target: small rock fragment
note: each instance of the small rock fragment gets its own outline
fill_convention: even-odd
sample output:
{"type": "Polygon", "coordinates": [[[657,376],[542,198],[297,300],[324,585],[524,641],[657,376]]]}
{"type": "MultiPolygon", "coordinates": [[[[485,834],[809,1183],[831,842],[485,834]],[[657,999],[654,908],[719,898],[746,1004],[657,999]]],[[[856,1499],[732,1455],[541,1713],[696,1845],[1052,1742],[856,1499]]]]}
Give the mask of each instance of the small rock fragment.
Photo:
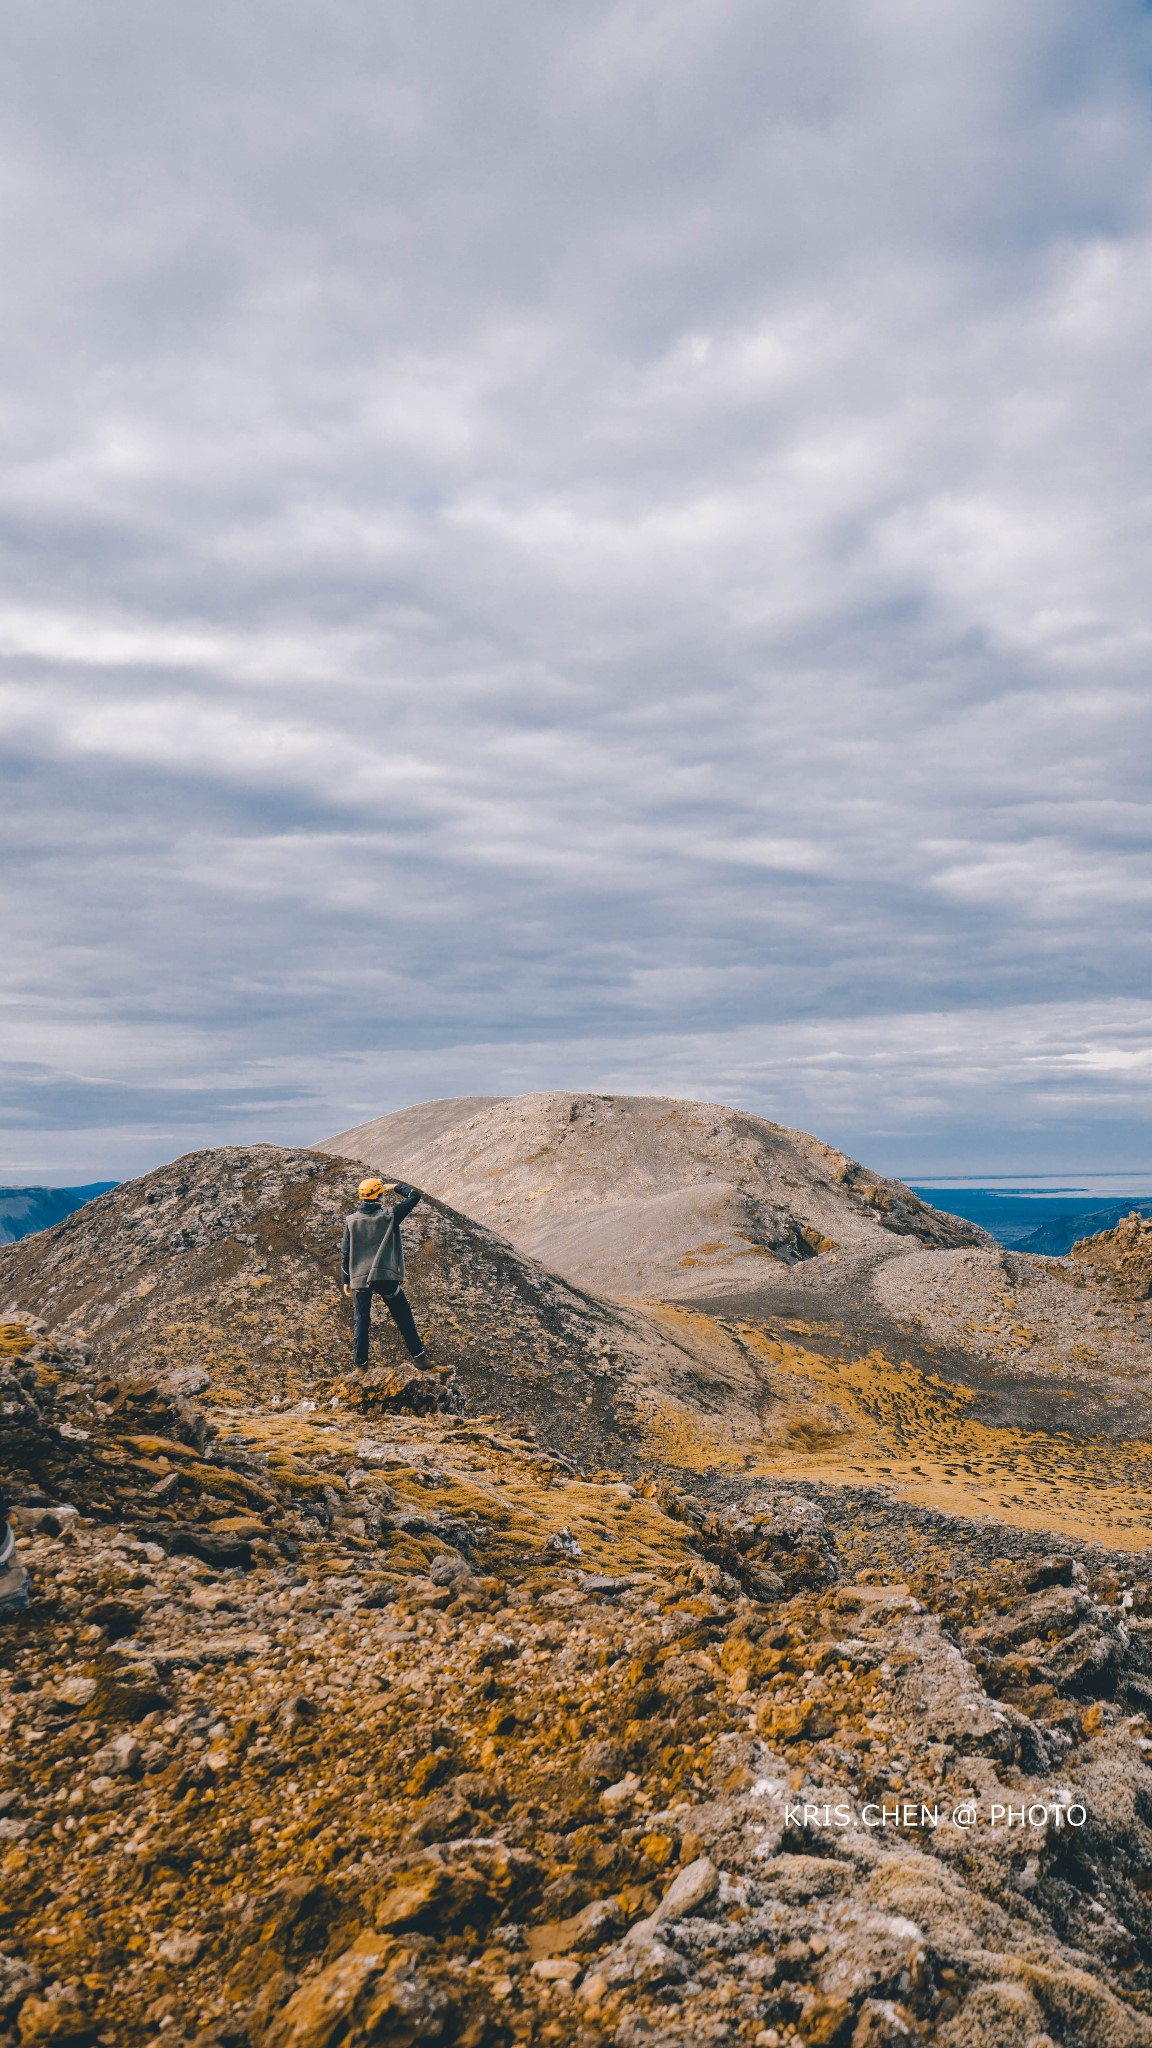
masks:
{"type": "Polygon", "coordinates": [[[142,1754],[140,1744],[133,1735],[125,1732],[116,1737],[97,1751],[92,1758],[92,1768],[95,1773],[110,1773],[129,1774],[139,1765],[142,1754]]]}
{"type": "Polygon", "coordinates": [[[190,1967],[196,1962],[204,1946],[204,1939],[198,1932],[175,1930],[156,1944],[156,1955],[176,1968],[190,1967]]]}
{"type": "Polygon", "coordinates": [[[716,1893],[719,1883],[719,1873],[710,1858],[706,1855],[697,1858],[680,1870],[673,1880],[647,1925],[654,1926],[680,1918],[688,1917],[716,1893]]]}
{"type": "Polygon", "coordinates": [[[76,1710],[88,1704],[97,1692],[97,1680],[89,1676],[74,1675],[66,1679],[57,1687],[53,1696],[53,1704],[63,1710],[76,1710]]]}
{"type": "Polygon", "coordinates": [[[620,1922],[621,1911],[616,1899],[599,1899],[591,1902],[579,1912],[564,1920],[546,1923],[529,1931],[525,1937],[529,1953],[540,1959],[576,1951],[596,1948],[620,1922]]]}
{"type": "Polygon", "coordinates": [[[616,1783],[607,1787],[600,1795],[600,1804],[607,1815],[613,1817],[626,1810],[633,1802],[640,1789],[641,1781],[635,1774],[629,1773],[616,1783]]]}
{"type": "Polygon", "coordinates": [[[680,1956],[651,1932],[648,1923],[642,1922],[602,1957],[596,1974],[605,1978],[608,1989],[629,1985],[651,1988],[682,1979],[688,1974],[686,1964],[680,1956]]]}
{"type": "Polygon", "coordinates": [[[535,1962],[531,1967],[531,1974],[542,1980],[562,1985],[567,1988],[571,1989],[581,1975],[581,1965],[573,1960],[561,1958],[546,1958],[535,1962]]]}
{"type": "Polygon", "coordinates": [[[43,1982],[40,1972],[31,1964],[18,1955],[0,1954],[0,2020],[9,2022],[29,1995],[40,1990],[43,1982]]]}
{"type": "Polygon", "coordinates": [[[627,1768],[628,1754],[621,1743],[611,1740],[592,1742],[585,1750],[579,1767],[580,1774],[590,1785],[603,1787],[614,1784],[624,1778],[627,1768]]]}

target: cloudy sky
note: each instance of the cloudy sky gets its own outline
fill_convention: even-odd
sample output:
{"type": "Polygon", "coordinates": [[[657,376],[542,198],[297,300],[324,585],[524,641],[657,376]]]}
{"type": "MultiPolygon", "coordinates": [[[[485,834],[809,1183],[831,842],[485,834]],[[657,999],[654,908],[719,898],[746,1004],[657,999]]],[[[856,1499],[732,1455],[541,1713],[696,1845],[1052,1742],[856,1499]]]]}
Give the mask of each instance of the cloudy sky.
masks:
{"type": "Polygon", "coordinates": [[[10,0],[0,30],[4,322],[0,334],[0,695],[4,893],[0,1181],[121,1176],[205,1142],[310,1139],[422,1096],[571,1086],[718,1097],[815,1130],[882,1167],[915,1174],[1152,1166],[1152,994],[1148,941],[1152,464],[1152,17],[1131,0],[551,0],[227,0],[10,0]]]}

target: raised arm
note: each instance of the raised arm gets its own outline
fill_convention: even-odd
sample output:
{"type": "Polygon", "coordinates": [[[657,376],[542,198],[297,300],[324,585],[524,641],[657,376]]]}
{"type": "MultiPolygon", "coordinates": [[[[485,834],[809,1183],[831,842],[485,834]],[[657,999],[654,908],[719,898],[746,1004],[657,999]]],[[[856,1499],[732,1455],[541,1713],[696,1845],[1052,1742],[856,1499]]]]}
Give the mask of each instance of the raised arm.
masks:
{"type": "Polygon", "coordinates": [[[397,1192],[402,1198],[393,1211],[397,1225],[412,1211],[422,1198],[422,1191],[412,1188],[406,1184],[397,1183],[397,1192]]]}

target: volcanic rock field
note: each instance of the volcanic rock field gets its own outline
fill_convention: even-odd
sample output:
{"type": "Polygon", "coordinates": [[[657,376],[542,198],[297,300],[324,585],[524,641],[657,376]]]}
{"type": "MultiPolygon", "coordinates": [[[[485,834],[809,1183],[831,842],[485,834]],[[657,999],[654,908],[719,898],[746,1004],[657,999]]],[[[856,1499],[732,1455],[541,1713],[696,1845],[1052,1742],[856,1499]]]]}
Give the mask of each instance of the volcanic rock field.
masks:
{"type": "Polygon", "coordinates": [[[801,2042],[824,2048],[1152,2048],[1152,1653],[1147,1384],[1152,1228],[1136,1219],[1054,1261],[1010,1253],[815,1139],[712,1104],[554,1094],[421,1105],[303,1151],[260,1145],[188,1155],[0,1252],[0,1472],[30,1590],[0,1616],[0,2042],[23,2048],[455,2048],[801,2042]],[[350,1317],[338,1283],[339,1228],[366,1166],[429,1190],[405,1228],[411,1297],[433,1367],[416,1375],[387,1324],[366,1375],[350,1370],[350,1317]]]}

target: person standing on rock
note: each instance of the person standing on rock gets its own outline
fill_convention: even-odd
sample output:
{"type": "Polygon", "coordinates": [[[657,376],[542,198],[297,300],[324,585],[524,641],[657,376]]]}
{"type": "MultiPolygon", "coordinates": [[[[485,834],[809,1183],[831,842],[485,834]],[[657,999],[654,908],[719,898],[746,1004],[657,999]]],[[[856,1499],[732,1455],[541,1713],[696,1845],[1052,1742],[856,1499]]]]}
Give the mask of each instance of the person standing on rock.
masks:
{"type": "Polygon", "coordinates": [[[357,1209],[345,1219],[341,1258],[343,1289],[354,1305],[354,1367],[361,1368],[368,1364],[373,1293],[381,1295],[414,1362],[423,1365],[427,1357],[403,1285],[405,1273],[401,1224],[421,1199],[421,1192],[402,1183],[386,1183],[373,1176],[359,1183],[357,1209]]]}

